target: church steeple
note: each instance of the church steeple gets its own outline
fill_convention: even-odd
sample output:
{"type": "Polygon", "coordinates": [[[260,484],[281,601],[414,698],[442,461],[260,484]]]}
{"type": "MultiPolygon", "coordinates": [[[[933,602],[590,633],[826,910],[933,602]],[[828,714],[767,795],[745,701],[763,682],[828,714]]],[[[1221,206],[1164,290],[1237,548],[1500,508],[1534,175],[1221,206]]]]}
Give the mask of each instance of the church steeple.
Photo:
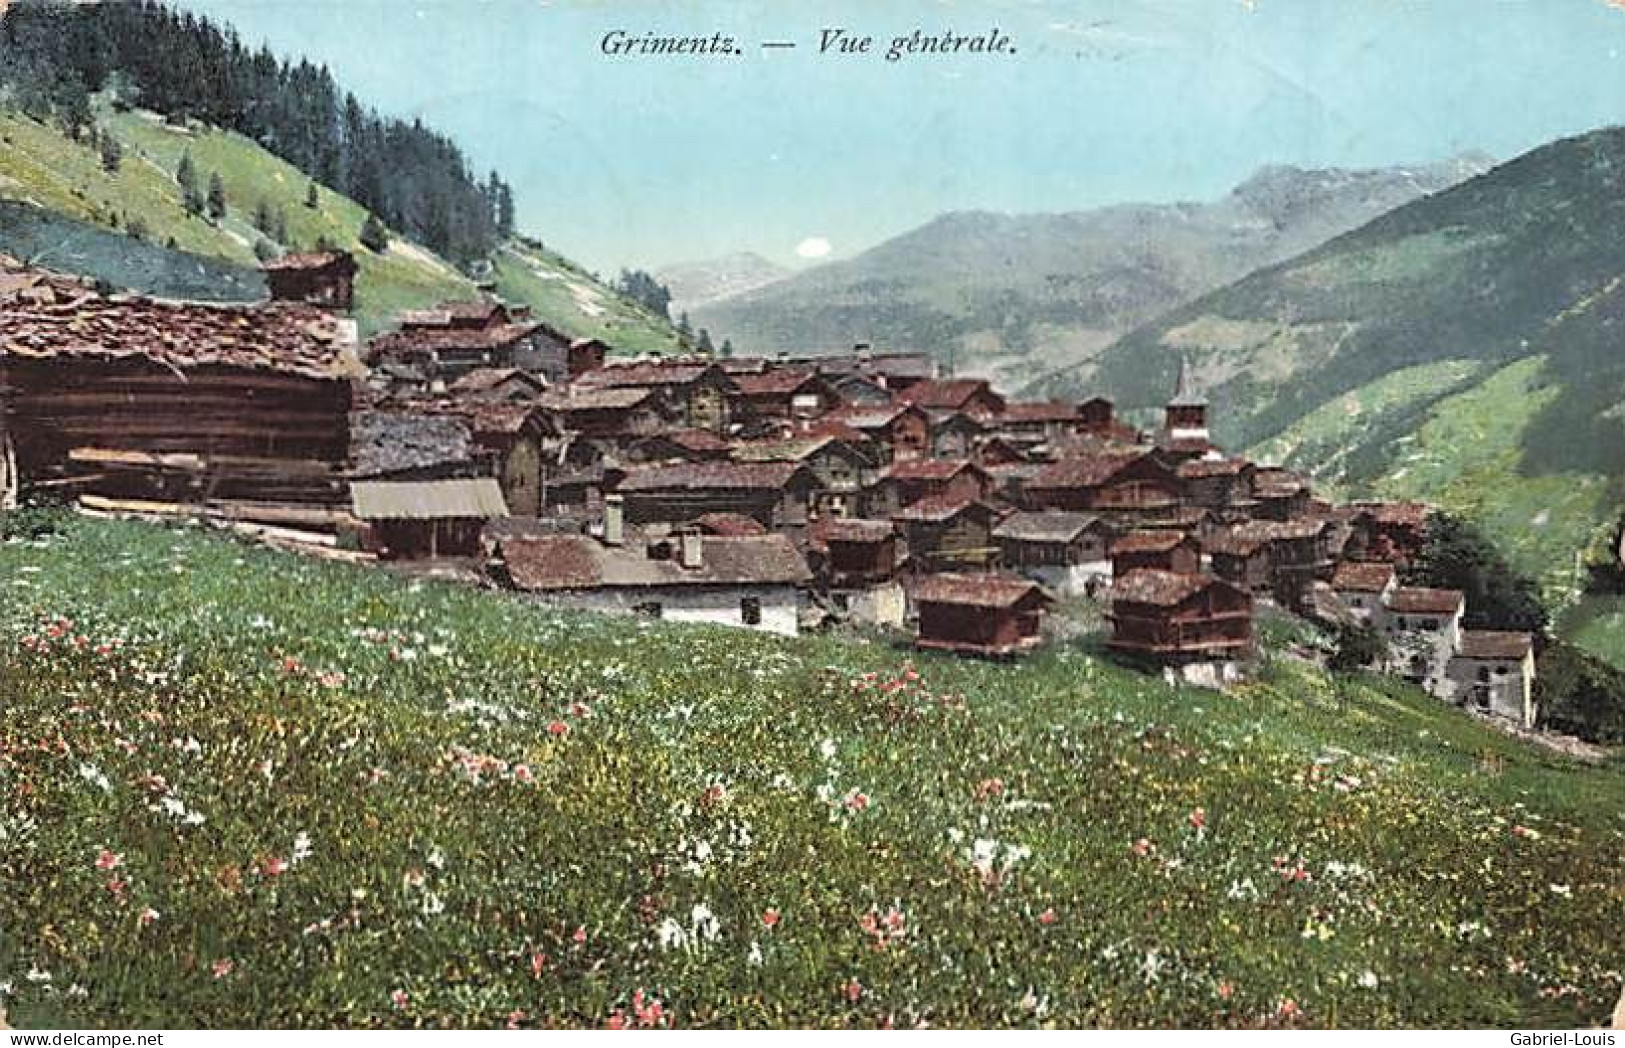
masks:
{"type": "Polygon", "coordinates": [[[1178,366],[1175,392],[1165,408],[1164,436],[1170,440],[1193,439],[1208,440],[1207,408],[1208,404],[1206,397],[1195,391],[1191,382],[1185,357],[1181,355],[1178,366]]]}

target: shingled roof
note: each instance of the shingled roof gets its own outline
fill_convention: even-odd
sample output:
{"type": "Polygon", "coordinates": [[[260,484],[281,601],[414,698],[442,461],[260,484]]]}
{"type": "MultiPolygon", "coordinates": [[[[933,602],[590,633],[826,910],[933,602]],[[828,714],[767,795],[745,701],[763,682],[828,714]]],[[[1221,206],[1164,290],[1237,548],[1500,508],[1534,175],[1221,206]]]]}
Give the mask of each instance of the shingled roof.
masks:
{"type": "Polygon", "coordinates": [[[1065,543],[1073,541],[1085,531],[1099,523],[1099,518],[1093,514],[1056,511],[1020,511],[1005,519],[992,532],[993,538],[1021,542],[1050,543],[1065,543]]]}
{"type": "Polygon", "coordinates": [[[713,370],[720,372],[712,363],[690,361],[674,362],[644,361],[634,363],[614,364],[588,371],[577,377],[575,384],[584,388],[615,388],[689,385],[713,370]]]}
{"type": "Polygon", "coordinates": [[[929,409],[957,410],[962,408],[979,393],[992,393],[988,380],[963,378],[959,379],[926,379],[910,384],[898,394],[897,399],[929,409]]]}
{"type": "Polygon", "coordinates": [[[951,459],[919,458],[896,462],[887,470],[886,479],[891,480],[916,481],[943,481],[951,479],[967,469],[977,472],[983,472],[979,466],[967,459],[951,459]]]}
{"type": "Polygon", "coordinates": [[[1027,483],[1030,489],[1068,489],[1097,487],[1106,483],[1123,470],[1145,457],[1149,452],[1139,450],[1075,455],[1060,459],[1044,467],[1027,483]]]}
{"type": "Polygon", "coordinates": [[[960,498],[944,493],[917,500],[893,514],[893,520],[908,523],[942,523],[974,508],[993,516],[994,510],[985,503],[973,498],[960,498]]]}
{"type": "Polygon", "coordinates": [[[357,481],[351,485],[353,512],[362,520],[487,519],[508,516],[508,511],[498,483],[493,478],[420,481],[357,481]]]}
{"type": "Polygon", "coordinates": [[[1464,607],[1465,597],[1462,591],[1416,587],[1403,587],[1392,591],[1386,602],[1389,610],[1400,614],[1425,615],[1452,615],[1464,607]]]}
{"type": "Polygon", "coordinates": [[[262,262],[260,268],[267,272],[290,271],[318,271],[332,267],[346,270],[353,274],[357,268],[354,258],[349,252],[337,251],[320,251],[316,252],[290,253],[262,262]]]}
{"type": "Polygon", "coordinates": [[[1160,607],[1174,607],[1213,586],[1229,586],[1224,582],[1210,576],[1177,573],[1156,569],[1142,568],[1130,572],[1112,582],[1111,596],[1114,603],[1120,602],[1142,604],[1160,607]]]}
{"type": "Polygon", "coordinates": [[[1333,589],[1340,592],[1383,593],[1395,579],[1395,570],[1392,565],[1378,562],[1356,562],[1348,561],[1337,564],[1331,583],[1333,589]]]}
{"type": "Polygon", "coordinates": [[[1487,660],[1521,660],[1532,652],[1533,640],[1531,634],[1525,632],[1503,631],[1469,630],[1462,633],[1458,654],[1461,658],[1487,660]]]}
{"type": "Polygon", "coordinates": [[[814,381],[817,376],[811,371],[796,369],[774,368],[752,373],[730,373],[740,393],[745,396],[769,396],[790,394],[814,381]]]}
{"type": "Polygon", "coordinates": [[[782,490],[803,467],[793,462],[738,463],[728,462],[699,462],[642,467],[629,471],[617,490],[625,492],[680,490],[782,490]]]}
{"type": "Polygon", "coordinates": [[[86,281],[24,266],[15,260],[0,254],[0,357],[27,360],[147,360],[178,371],[216,366],[295,374],[324,379],[359,376],[354,322],[312,307],[282,302],[257,305],[217,305],[161,300],[131,294],[101,295],[86,281]]]}
{"type": "Polygon", "coordinates": [[[1048,603],[1052,600],[1036,582],[1015,576],[991,573],[936,573],[916,577],[906,585],[915,604],[941,604],[970,607],[1000,609],[1013,607],[1025,601],[1033,600],[1048,603]]]}
{"type": "Polygon", "coordinates": [[[701,537],[701,562],[698,568],[684,568],[678,558],[653,559],[642,546],[609,546],[583,535],[562,535],[517,539],[501,543],[501,554],[512,582],[522,591],[545,592],[611,588],[642,588],[688,586],[763,585],[801,585],[813,578],[803,558],[786,535],[724,537],[701,537]]]}
{"type": "Polygon", "coordinates": [[[461,419],[445,415],[414,412],[362,411],[351,415],[351,457],[354,464],[353,475],[359,478],[450,467],[468,463],[474,456],[474,443],[468,425],[461,419]]]}
{"type": "Polygon", "coordinates": [[[1164,553],[1169,552],[1190,541],[1186,535],[1180,531],[1168,529],[1162,530],[1143,529],[1130,532],[1112,545],[1110,552],[1114,555],[1138,553],[1164,553]]]}

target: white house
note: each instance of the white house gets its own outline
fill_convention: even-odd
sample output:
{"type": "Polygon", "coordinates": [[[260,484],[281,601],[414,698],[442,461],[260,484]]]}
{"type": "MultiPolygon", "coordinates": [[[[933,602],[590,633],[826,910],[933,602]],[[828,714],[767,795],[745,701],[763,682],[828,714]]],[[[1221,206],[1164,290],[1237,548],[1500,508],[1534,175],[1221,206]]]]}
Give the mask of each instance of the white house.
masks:
{"type": "Polygon", "coordinates": [[[1471,710],[1509,720],[1524,728],[1533,727],[1535,720],[1533,689],[1535,664],[1532,636],[1523,632],[1467,630],[1462,633],[1460,648],[1447,665],[1446,682],[1452,701],[1471,710]]]}
{"type": "Polygon", "coordinates": [[[603,612],[637,614],[667,621],[714,623],[791,636],[797,635],[801,588],[813,578],[805,561],[787,536],[776,534],[729,537],[700,535],[697,530],[681,530],[667,535],[630,541],[620,523],[617,505],[611,510],[601,537],[578,534],[547,535],[506,540],[499,547],[509,580],[515,588],[544,602],[603,612]]]}
{"type": "Polygon", "coordinates": [[[1377,625],[1390,645],[1390,668],[1436,696],[1448,698],[1447,665],[1458,649],[1461,641],[1461,620],[1465,610],[1465,597],[1460,591],[1398,586],[1387,594],[1377,625]]]}
{"type": "Polygon", "coordinates": [[[1384,602],[1397,587],[1397,575],[1392,564],[1377,562],[1340,562],[1335,570],[1330,586],[1341,603],[1355,620],[1376,627],[1384,609],[1384,602]]]}

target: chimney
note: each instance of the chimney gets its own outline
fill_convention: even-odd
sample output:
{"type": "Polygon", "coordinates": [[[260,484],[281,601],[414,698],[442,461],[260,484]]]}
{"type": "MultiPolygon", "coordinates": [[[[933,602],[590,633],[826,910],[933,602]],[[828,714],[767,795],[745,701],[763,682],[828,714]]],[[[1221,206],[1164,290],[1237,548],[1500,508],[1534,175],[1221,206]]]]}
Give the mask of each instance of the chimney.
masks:
{"type": "Polygon", "coordinates": [[[703,558],[703,537],[697,530],[686,530],[680,533],[680,566],[685,569],[693,570],[701,567],[703,558]]]}
{"type": "Polygon", "coordinates": [[[871,360],[872,352],[872,348],[870,342],[858,342],[853,346],[854,353],[860,363],[867,363],[871,360]]]}
{"type": "Polygon", "coordinates": [[[607,546],[618,547],[624,544],[624,495],[612,493],[604,495],[604,512],[602,541],[607,546]]]}

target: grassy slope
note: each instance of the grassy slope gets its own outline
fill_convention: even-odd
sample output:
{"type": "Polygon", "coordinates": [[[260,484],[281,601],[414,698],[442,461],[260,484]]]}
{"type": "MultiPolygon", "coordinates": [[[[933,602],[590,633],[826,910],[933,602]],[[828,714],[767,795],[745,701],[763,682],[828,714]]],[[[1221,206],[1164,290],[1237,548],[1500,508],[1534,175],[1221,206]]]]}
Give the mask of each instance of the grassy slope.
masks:
{"type": "MultiPolygon", "coordinates": [[[[116,113],[104,108],[98,118],[125,146],[125,161],[116,175],[103,173],[97,154],[47,126],[0,109],[0,196],[24,199],[77,219],[122,226],[138,215],[159,244],[173,237],[180,250],[255,266],[253,214],[260,200],[285,214],[291,244],[308,249],[321,238],[354,251],[360,264],[357,316],[364,335],[385,329],[400,311],[476,294],[474,284],[432,252],[398,238],[380,255],[358,245],[365,210],[347,198],[321,187],[317,209],[304,206],[309,177],[240,135],[201,126],[176,128],[145,112],[116,113]],[[186,214],[173,175],[182,155],[189,151],[204,189],[212,172],[222,175],[229,213],[218,225],[186,214]]],[[[621,352],[663,351],[676,346],[677,336],[671,326],[628,302],[561,257],[516,244],[498,254],[498,290],[507,297],[533,305],[538,317],[574,334],[600,337],[621,352]],[[573,296],[565,285],[580,287],[573,296]]]]}
{"type": "Polygon", "coordinates": [[[71,522],[65,537],[0,547],[0,706],[0,973],[13,1023],[61,1025],[502,1024],[599,1025],[640,988],[659,997],[677,1024],[1230,1024],[1272,1022],[1289,998],[1310,1025],[1577,1025],[1599,1020],[1619,993],[1617,930],[1625,919],[1625,828],[1620,764],[1592,769],[1525,747],[1403,687],[1331,681],[1283,656],[1259,683],[1227,696],[1171,689],[1064,646],[1014,668],[928,657],[917,662],[925,683],[878,695],[862,674],[898,675],[905,656],[881,644],[779,639],[555,613],[502,598],[306,562],[213,539],[131,525],[71,522]],[[530,783],[492,765],[472,782],[455,748],[526,765],[530,783]],[[877,949],[863,915],[902,909],[903,936],[877,949]],[[310,855],[280,875],[265,872],[307,832],[310,855]],[[74,648],[74,633],[123,642],[111,656],[74,648]],[[74,619],[67,637],[26,648],[59,615],[74,619]],[[166,794],[205,819],[190,827],[162,807],[166,794]],[[995,857],[991,876],[974,869],[976,840],[995,857]],[[1305,864],[1309,879],[1284,879],[1277,860],[1305,864]],[[103,847],[122,857],[111,873],[94,866],[103,847]]]}
{"type": "Polygon", "coordinates": [[[498,294],[510,299],[531,304],[537,314],[575,337],[597,338],[627,354],[680,352],[679,335],[669,322],[654,315],[627,298],[608,289],[578,265],[557,253],[515,240],[503,246],[493,260],[498,294]]]}

